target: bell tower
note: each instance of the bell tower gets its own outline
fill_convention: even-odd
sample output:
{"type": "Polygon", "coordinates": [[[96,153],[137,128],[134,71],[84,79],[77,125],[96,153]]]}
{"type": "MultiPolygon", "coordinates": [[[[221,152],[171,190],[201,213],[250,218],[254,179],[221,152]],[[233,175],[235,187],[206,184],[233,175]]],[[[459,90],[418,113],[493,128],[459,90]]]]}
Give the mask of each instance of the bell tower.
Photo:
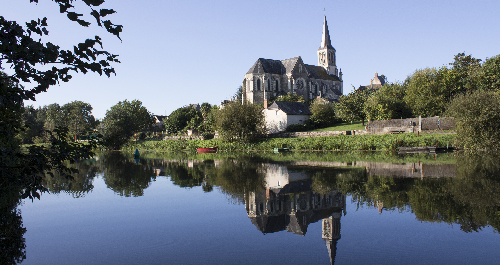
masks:
{"type": "Polygon", "coordinates": [[[333,75],[338,76],[338,72],[336,64],[336,52],[335,48],[331,45],[331,41],[327,23],[326,16],[325,14],[324,19],[322,38],[321,45],[317,51],[318,57],[318,66],[322,66],[326,70],[329,75],[333,75]]]}

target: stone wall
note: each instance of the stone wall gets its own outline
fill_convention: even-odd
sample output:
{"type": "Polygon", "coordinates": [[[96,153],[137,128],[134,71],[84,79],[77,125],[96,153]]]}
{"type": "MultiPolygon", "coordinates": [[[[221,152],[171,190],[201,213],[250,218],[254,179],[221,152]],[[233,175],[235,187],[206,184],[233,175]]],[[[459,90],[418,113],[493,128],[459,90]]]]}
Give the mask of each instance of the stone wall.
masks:
{"type": "Polygon", "coordinates": [[[422,118],[394,119],[388,120],[384,120],[368,121],[366,128],[367,134],[383,134],[405,132],[416,132],[428,130],[451,130],[455,129],[455,125],[453,117],[437,117],[422,118]]]}
{"type": "Polygon", "coordinates": [[[287,138],[308,137],[326,137],[330,136],[347,135],[362,135],[366,134],[366,130],[354,130],[350,131],[334,131],[312,132],[286,132],[274,134],[270,134],[266,137],[271,138],[287,138]]]}

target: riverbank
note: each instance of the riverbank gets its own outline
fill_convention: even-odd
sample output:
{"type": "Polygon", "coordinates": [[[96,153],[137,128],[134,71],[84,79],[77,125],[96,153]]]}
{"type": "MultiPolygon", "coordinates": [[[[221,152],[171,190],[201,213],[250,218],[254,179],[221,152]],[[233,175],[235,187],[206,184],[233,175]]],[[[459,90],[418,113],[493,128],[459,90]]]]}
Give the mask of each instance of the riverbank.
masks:
{"type": "Polygon", "coordinates": [[[394,151],[399,147],[413,147],[438,146],[453,146],[457,134],[424,134],[419,136],[416,134],[408,133],[406,134],[366,135],[342,135],[331,137],[297,138],[274,138],[264,139],[251,143],[232,142],[234,143],[223,142],[221,139],[203,140],[196,139],[190,140],[183,139],[175,140],[147,140],[132,142],[123,146],[121,150],[133,150],[137,149],[141,150],[158,151],[176,151],[183,150],[194,151],[198,148],[211,147],[218,147],[220,151],[268,151],[277,148],[287,148],[292,151],[355,151],[359,150],[374,151],[394,151]]]}

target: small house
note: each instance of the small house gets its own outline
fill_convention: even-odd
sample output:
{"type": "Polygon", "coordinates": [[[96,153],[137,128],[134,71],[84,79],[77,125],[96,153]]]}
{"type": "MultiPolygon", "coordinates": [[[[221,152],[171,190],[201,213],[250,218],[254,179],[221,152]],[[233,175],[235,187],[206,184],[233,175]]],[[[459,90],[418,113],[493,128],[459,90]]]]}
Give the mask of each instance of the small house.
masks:
{"type": "Polygon", "coordinates": [[[267,130],[268,133],[277,133],[285,130],[289,125],[296,124],[302,124],[311,117],[311,113],[309,107],[305,104],[301,102],[294,102],[276,101],[268,107],[265,99],[263,113],[264,113],[267,130]]]}

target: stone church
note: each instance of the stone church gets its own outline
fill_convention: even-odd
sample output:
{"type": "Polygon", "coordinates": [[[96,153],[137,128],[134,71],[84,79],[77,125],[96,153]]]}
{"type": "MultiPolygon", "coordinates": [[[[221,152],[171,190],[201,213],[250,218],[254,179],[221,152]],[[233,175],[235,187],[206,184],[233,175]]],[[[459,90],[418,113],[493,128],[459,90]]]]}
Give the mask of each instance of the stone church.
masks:
{"type": "Polygon", "coordinates": [[[242,84],[242,102],[263,103],[264,99],[271,100],[275,97],[289,93],[300,95],[307,101],[320,97],[333,101],[338,100],[339,96],[343,94],[343,90],[342,71],[337,68],[336,61],[336,50],[331,44],[327,21],[325,15],[324,19],[321,45],[317,51],[318,59],[318,66],[310,65],[304,63],[300,56],[289,59],[281,60],[276,60],[259,58],[246,74],[242,84]]]}

